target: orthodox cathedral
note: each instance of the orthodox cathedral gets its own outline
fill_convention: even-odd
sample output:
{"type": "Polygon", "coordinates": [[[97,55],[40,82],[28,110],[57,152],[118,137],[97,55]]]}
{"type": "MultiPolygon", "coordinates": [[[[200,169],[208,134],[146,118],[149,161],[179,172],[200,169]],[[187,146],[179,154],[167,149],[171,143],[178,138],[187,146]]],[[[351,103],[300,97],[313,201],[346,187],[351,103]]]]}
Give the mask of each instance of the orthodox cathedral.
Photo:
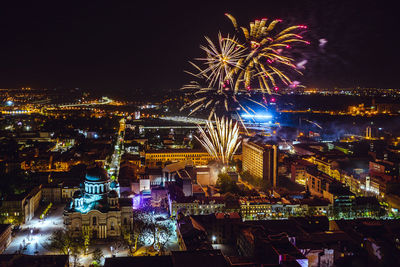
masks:
{"type": "Polygon", "coordinates": [[[75,235],[79,235],[84,231],[88,231],[93,238],[104,238],[120,236],[123,228],[127,229],[131,228],[132,224],[133,216],[132,199],[119,199],[119,186],[117,182],[110,180],[106,171],[100,167],[95,167],[88,170],[85,177],[83,188],[75,192],[70,202],[66,207],[64,213],[64,223],[75,235]]]}

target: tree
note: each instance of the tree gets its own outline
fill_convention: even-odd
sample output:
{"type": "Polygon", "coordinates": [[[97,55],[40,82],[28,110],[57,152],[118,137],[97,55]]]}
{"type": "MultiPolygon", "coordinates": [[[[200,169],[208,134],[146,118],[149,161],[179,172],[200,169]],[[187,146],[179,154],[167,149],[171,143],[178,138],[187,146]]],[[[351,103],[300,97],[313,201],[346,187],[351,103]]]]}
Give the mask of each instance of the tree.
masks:
{"type": "Polygon", "coordinates": [[[129,254],[133,256],[134,252],[138,249],[138,245],[141,245],[145,240],[145,234],[149,232],[151,221],[150,217],[149,212],[153,212],[147,207],[145,207],[141,210],[135,210],[133,214],[133,224],[132,228],[123,228],[122,231],[124,244],[129,248],[129,254]]]}
{"type": "Polygon", "coordinates": [[[271,189],[272,186],[271,185],[270,181],[266,179],[261,179],[259,183],[259,185],[261,189],[261,190],[266,191],[270,189],[271,189]]]}
{"type": "Polygon", "coordinates": [[[216,185],[220,188],[220,192],[223,194],[229,192],[235,194],[241,193],[240,192],[240,190],[235,181],[232,180],[230,176],[226,173],[220,173],[219,175],[218,173],[218,178],[216,182],[216,185]]]}
{"type": "Polygon", "coordinates": [[[101,261],[104,256],[104,255],[101,249],[97,248],[93,251],[92,255],[92,259],[95,264],[100,265],[101,263],[101,261]]]}
{"type": "Polygon", "coordinates": [[[248,172],[250,171],[245,171],[240,174],[242,180],[245,181],[255,187],[257,187],[264,191],[265,191],[271,188],[271,185],[269,181],[260,177],[255,177],[248,172]]]}
{"type": "MultiPolygon", "coordinates": [[[[136,227],[136,229],[134,225],[133,229],[125,228],[122,229],[122,233],[123,239],[124,244],[128,247],[130,256],[133,256],[135,251],[137,250],[138,242],[140,236],[142,232],[139,229],[139,227],[136,227]]],[[[141,222],[135,221],[134,224],[141,224],[141,222]]]]}
{"type": "Polygon", "coordinates": [[[123,229],[123,237],[125,245],[129,248],[129,254],[133,255],[140,245],[145,245],[145,244],[153,249],[158,249],[162,254],[165,250],[166,245],[174,234],[175,233],[172,221],[168,218],[161,215],[159,209],[149,206],[145,206],[140,210],[136,210],[133,215],[133,227],[123,229]]]}
{"type": "Polygon", "coordinates": [[[67,255],[71,255],[76,259],[74,260],[77,264],[78,259],[77,259],[79,254],[82,249],[82,238],[78,237],[79,238],[74,238],[71,233],[70,231],[61,230],[57,230],[52,234],[47,242],[42,245],[47,249],[51,251],[56,251],[62,254],[67,255]]]}
{"type": "Polygon", "coordinates": [[[173,226],[172,228],[172,223],[169,219],[168,222],[166,224],[162,224],[158,225],[157,230],[158,235],[157,236],[157,241],[160,252],[162,255],[165,251],[166,245],[169,241],[174,235],[173,226]]]}
{"type": "Polygon", "coordinates": [[[84,254],[87,255],[88,250],[90,243],[91,233],[90,229],[86,228],[88,227],[83,227],[82,230],[82,234],[83,244],[84,254]]]}

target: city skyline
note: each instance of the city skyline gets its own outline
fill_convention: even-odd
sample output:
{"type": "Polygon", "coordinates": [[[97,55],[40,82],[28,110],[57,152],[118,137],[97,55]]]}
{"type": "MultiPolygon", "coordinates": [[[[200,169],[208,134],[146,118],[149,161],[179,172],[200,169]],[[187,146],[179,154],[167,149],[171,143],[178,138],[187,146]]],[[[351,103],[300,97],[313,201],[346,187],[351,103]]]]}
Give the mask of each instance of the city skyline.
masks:
{"type": "Polygon", "coordinates": [[[162,2],[117,2],[87,1],[16,3],[3,4],[0,8],[0,139],[0,266],[153,266],[164,267],[245,266],[397,266],[400,262],[400,77],[394,74],[398,60],[395,9],[385,3],[371,1],[299,1],[272,1],[162,2]]]}

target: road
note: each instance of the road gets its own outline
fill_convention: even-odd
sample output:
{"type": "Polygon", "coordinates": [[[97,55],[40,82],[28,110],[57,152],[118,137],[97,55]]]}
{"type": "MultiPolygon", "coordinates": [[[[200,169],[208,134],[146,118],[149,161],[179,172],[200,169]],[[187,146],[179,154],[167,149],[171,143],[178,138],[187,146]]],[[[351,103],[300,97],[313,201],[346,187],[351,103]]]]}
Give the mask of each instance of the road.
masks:
{"type": "Polygon", "coordinates": [[[114,152],[112,155],[110,164],[108,166],[108,173],[110,177],[114,176],[115,179],[119,179],[118,178],[120,163],[124,148],[124,140],[125,124],[125,120],[124,118],[119,121],[120,125],[119,129],[116,143],[114,148],[114,152]]]}
{"type": "Polygon", "coordinates": [[[68,107],[72,107],[87,106],[101,105],[105,105],[109,104],[113,102],[113,100],[107,97],[102,97],[102,100],[100,101],[94,101],[83,103],[74,103],[62,105],[58,106],[62,108],[68,107]]]}
{"type": "Polygon", "coordinates": [[[55,210],[52,209],[46,219],[40,220],[37,215],[30,221],[26,224],[22,226],[19,232],[12,239],[11,243],[5,251],[4,254],[18,253],[21,248],[21,253],[30,255],[41,254],[52,254],[43,247],[43,245],[49,238],[54,231],[59,230],[64,228],[63,221],[63,216],[64,204],[61,204],[57,206],[55,210]]]}

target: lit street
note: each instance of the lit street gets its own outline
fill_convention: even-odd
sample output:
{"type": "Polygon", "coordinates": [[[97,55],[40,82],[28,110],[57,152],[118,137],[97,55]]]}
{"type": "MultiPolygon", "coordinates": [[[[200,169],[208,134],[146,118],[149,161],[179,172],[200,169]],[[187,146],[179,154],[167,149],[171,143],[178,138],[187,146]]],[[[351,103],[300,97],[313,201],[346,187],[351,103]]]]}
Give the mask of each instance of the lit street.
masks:
{"type": "Polygon", "coordinates": [[[44,242],[46,242],[54,231],[64,228],[62,215],[65,204],[61,204],[57,205],[55,210],[51,209],[51,211],[47,217],[43,220],[40,220],[37,215],[30,221],[26,224],[21,227],[21,228],[13,238],[11,243],[6,250],[5,253],[18,253],[19,249],[24,254],[34,255],[37,254],[52,254],[47,251],[43,246],[44,242]]]}

